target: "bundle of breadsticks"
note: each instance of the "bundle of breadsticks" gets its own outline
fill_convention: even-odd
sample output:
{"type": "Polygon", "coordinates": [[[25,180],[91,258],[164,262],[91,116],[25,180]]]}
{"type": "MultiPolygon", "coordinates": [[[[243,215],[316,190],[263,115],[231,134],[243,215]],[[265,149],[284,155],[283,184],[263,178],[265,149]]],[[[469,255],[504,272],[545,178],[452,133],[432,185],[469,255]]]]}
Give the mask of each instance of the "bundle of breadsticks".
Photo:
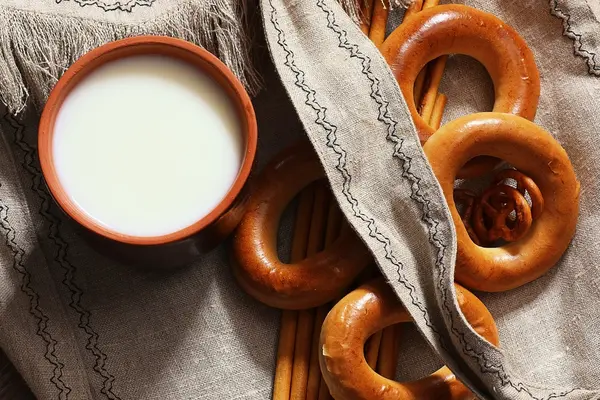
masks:
{"type": "MultiPolygon", "coordinates": [[[[531,52],[517,32],[490,14],[463,5],[438,5],[436,0],[416,0],[405,13],[402,24],[386,38],[389,4],[382,0],[369,0],[364,3],[361,29],[384,55],[402,91],[426,154],[445,195],[457,232],[456,292],[460,308],[473,329],[493,345],[500,345],[496,324],[486,307],[466,288],[492,292],[509,290],[537,279],[557,262],[572,239],[578,214],[579,185],[565,150],[543,129],[531,122],[537,110],[540,78],[531,52]],[[493,112],[467,115],[440,127],[447,97],[438,91],[449,53],[464,53],[482,62],[494,82],[496,98],[493,112]],[[456,188],[456,180],[478,178],[491,175],[488,187],[480,193],[456,188]]],[[[374,268],[370,253],[346,224],[331,195],[317,157],[309,144],[303,142],[279,154],[261,173],[247,211],[233,239],[235,277],[244,290],[267,305],[283,309],[273,392],[273,400],[374,399],[465,399],[473,394],[445,367],[418,381],[395,383],[398,350],[396,324],[410,322],[410,317],[374,268]],[[289,203],[299,197],[290,263],[283,263],[277,255],[276,236],[280,217],[289,203]]]]}

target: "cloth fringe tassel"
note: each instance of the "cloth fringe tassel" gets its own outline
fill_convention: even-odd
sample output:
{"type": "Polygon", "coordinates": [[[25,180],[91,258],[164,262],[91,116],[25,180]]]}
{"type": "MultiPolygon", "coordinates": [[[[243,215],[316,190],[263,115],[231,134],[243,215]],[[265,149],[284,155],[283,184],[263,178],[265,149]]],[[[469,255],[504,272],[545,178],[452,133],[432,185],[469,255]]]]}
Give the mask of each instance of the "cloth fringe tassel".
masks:
{"type": "MultiPolygon", "coordinates": [[[[249,7],[256,7],[251,0],[212,0],[203,2],[185,2],[162,14],[154,20],[132,24],[124,24],[22,10],[0,6],[0,100],[12,114],[19,114],[30,104],[39,110],[45,102],[50,92],[60,77],[72,63],[88,51],[114,40],[147,34],[177,37],[194,43],[205,48],[216,56],[233,71],[251,95],[257,94],[261,87],[261,79],[252,61],[251,47],[254,35],[248,22],[249,7]]],[[[337,0],[355,22],[359,21],[361,0],[337,0]]],[[[405,5],[408,0],[392,0],[392,5],[405,5]]]]}
{"type": "Polygon", "coordinates": [[[205,48],[216,56],[231,69],[252,96],[260,88],[260,79],[251,62],[251,38],[245,12],[246,0],[212,0],[208,2],[187,2],[177,6],[152,20],[135,24],[118,24],[110,22],[26,11],[7,7],[0,7],[0,99],[12,114],[20,114],[29,103],[39,109],[45,102],[52,88],[67,68],[86,52],[109,42],[128,37],[147,35],[171,36],[187,40],[205,48]]]}

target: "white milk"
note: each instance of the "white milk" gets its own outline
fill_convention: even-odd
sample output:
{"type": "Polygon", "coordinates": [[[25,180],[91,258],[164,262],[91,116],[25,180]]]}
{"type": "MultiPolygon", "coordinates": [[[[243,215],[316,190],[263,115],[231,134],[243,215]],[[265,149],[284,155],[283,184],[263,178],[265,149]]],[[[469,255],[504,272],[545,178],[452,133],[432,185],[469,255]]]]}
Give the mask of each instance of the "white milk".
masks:
{"type": "Polygon", "coordinates": [[[134,56],[105,64],[80,82],[68,96],[58,114],[54,131],[53,152],[58,177],[66,192],[82,210],[106,228],[118,233],[145,237],[169,234],[191,225],[209,213],[219,204],[234,183],[242,163],[245,146],[238,117],[229,98],[208,76],[192,66],[174,59],[151,55],[147,56],[134,56]]]}

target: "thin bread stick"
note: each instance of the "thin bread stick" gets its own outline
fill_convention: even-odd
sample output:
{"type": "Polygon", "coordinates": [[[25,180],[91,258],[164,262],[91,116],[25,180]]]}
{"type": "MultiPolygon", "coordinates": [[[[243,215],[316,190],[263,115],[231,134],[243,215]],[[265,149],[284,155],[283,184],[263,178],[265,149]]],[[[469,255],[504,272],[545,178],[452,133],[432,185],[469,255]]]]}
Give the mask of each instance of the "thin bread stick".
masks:
{"type": "Polygon", "coordinates": [[[447,103],[447,96],[441,93],[438,93],[434,105],[431,118],[429,124],[433,129],[437,130],[440,128],[444,110],[447,103]]]}
{"type": "MultiPolygon", "coordinates": [[[[283,310],[282,314],[278,345],[276,366],[272,399],[275,400],[289,400],[290,397],[297,324],[298,320],[298,311],[283,310]]],[[[312,188],[308,188],[300,193],[292,240],[291,261],[294,262],[301,260],[305,257],[311,220],[310,217],[312,211],[313,201],[313,192],[312,188]]]]}
{"type": "Polygon", "coordinates": [[[361,7],[361,23],[360,27],[363,33],[368,36],[370,32],[371,21],[373,12],[374,0],[363,0],[361,7]]]}
{"type": "Polygon", "coordinates": [[[394,380],[397,366],[397,350],[398,348],[396,334],[396,327],[392,325],[383,330],[381,341],[378,364],[378,373],[386,378],[394,380]]]}
{"type": "Polygon", "coordinates": [[[389,13],[389,6],[383,3],[387,0],[374,0],[374,4],[369,35],[369,37],[374,44],[378,47],[383,43],[385,39],[386,29],[389,13]]]}
{"type": "Polygon", "coordinates": [[[421,103],[422,105],[422,110],[421,115],[425,121],[429,121],[431,118],[440,83],[443,75],[448,56],[444,55],[439,57],[430,63],[430,67],[428,69],[430,77],[430,83],[424,95],[421,103]]]}

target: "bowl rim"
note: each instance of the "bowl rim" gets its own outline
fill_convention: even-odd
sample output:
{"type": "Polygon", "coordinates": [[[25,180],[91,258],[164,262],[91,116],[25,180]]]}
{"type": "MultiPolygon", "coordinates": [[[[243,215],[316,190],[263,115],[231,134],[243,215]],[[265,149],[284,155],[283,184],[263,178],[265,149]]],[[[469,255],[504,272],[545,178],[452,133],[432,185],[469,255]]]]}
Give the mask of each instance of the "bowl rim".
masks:
{"type": "Polygon", "coordinates": [[[61,209],[71,218],[86,229],[106,238],[122,243],[134,245],[160,245],[179,241],[191,237],[214,223],[228,211],[240,194],[249,177],[254,162],[258,138],[256,117],[250,97],[241,83],[229,68],[215,56],[205,49],[185,40],[164,36],[136,36],[107,43],[90,51],[82,56],[68,68],[53,88],[43,109],[38,130],[38,154],[43,176],[50,193],[61,209]],[[151,54],[174,57],[189,63],[207,73],[213,81],[223,88],[235,107],[241,123],[246,146],[242,163],[235,181],[219,204],[209,213],[189,226],[168,234],[155,236],[139,236],[124,234],[110,229],[100,224],[91,217],[69,197],[60,182],[54,165],[52,145],[56,116],[65,99],[74,87],[90,73],[99,67],[114,60],[134,56],[151,54]]]}

